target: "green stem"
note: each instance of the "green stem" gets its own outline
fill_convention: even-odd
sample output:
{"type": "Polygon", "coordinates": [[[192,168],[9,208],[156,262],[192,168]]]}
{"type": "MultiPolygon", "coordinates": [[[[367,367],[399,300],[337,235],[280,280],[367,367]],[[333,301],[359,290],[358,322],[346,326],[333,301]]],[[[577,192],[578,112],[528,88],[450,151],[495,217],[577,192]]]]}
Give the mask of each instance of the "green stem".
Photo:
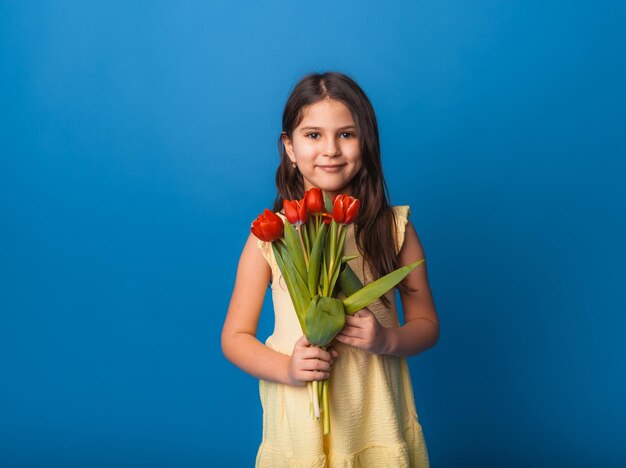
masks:
{"type": "Polygon", "coordinates": [[[315,420],[320,418],[319,396],[319,381],[313,381],[313,404],[314,416],[315,420]]]}
{"type": "Polygon", "coordinates": [[[306,249],[310,256],[311,248],[311,242],[309,239],[308,229],[307,228],[303,228],[305,229],[302,229],[302,237],[303,237],[306,249]]]}
{"type": "Polygon", "coordinates": [[[329,399],[329,380],[327,379],[322,382],[322,403],[323,411],[322,409],[323,415],[323,434],[326,435],[330,432],[330,422],[329,399]]]}
{"type": "Polygon", "coordinates": [[[308,383],[307,381],[307,386],[309,394],[309,399],[310,403],[309,407],[310,411],[309,411],[312,418],[314,416],[313,409],[313,383],[314,382],[310,381],[308,383]]]}

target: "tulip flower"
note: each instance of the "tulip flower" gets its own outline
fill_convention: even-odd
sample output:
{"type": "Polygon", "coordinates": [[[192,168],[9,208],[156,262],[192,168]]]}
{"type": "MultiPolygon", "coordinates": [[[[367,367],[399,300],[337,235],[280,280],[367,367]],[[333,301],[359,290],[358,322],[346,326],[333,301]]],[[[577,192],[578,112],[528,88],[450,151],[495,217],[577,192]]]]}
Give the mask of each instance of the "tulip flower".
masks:
{"type": "Polygon", "coordinates": [[[263,241],[272,242],[282,237],[284,229],[283,220],[273,212],[265,208],[263,214],[259,215],[256,220],[254,220],[251,226],[251,232],[258,238],[263,241]]]}
{"type": "Polygon", "coordinates": [[[324,210],[324,201],[321,189],[317,188],[312,188],[307,190],[304,196],[304,200],[309,213],[314,214],[322,213],[324,210]]]}
{"type": "Polygon", "coordinates": [[[308,214],[306,205],[303,198],[302,200],[283,200],[283,206],[286,217],[290,223],[296,226],[306,223],[308,220],[308,214]]]}
{"type": "Polygon", "coordinates": [[[337,223],[345,225],[350,224],[354,221],[359,211],[359,200],[351,196],[340,194],[334,199],[333,206],[333,218],[337,223]]]}

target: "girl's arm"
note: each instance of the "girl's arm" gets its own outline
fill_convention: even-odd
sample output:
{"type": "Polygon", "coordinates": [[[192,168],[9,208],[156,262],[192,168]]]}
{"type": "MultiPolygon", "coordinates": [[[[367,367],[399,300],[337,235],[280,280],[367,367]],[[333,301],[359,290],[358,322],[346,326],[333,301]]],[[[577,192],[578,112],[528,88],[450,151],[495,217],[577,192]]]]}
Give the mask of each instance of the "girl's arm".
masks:
{"type": "MultiPolygon", "coordinates": [[[[346,318],[346,326],[337,337],[338,341],[358,347],[375,354],[388,354],[400,356],[409,356],[418,354],[434,346],[439,338],[439,323],[427,276],[426,262],[413,270],[405,279],[406,284],[415,291],[400,294],[406,323],[400,327],[386,328],[379,323],[371,311],[364,309],[346,318]]],[[[399,267],[403,266],[425,257],[424,252],[414,227],[409,220],[406,227],[404,243],[399,254],[399,267]]]]}
{"type": "Polygon", "coordinates": [[[239,262],[235,284],[222,332],[221,342],[224,355],[233,363],[246,372],[260,379],[300,386],[311,380],[321,380],[327,378],[332,360],[331,354],[319,348],[310,346],[304,337],[297,342],[291,356],[277,352],[260,342],[256,337],[257,326],[267,286],[271,276],[271,269],[257,246],[257,238],[251,234],[246,242],[239,262]]]}

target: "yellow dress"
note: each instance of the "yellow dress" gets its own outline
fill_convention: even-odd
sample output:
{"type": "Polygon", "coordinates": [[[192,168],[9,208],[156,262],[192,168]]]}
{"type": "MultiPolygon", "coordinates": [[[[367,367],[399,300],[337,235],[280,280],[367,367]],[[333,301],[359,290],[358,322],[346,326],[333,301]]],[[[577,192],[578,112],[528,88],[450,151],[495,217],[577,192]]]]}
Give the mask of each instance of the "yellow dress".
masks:
{"type": "MultiPolygon", "coordinates": [[[[339,354],[331,369],[329,387],[330,413],[330,434],[323,436],[322,421],[313,419],[310,413],[308,389],[260,380],[260,395],[263,411],[263,435],[256,459],[256,466],[263,468],[299,467],[303,468],[402,467],[429,467],[429,460],[424,438],[415,408],[412,386],[406,359],[388,355],[373,355],[354,347],[336,342],[334,346],[339,354]]],[[[272,269],[272,293],[275,316],[275,327],[273,333],[266,341],[266,345],[279,352],[290,355],[296,341],[303,335],[293,305],[269,243],[258,240],[258,245],[272,269]]],[[[399,326],[399,321],[395,305],[395,294],[393,290],[386,294],[392,305],[388,309],[379,300],[368,307],[384,327],[399,326]]],[[[396,218],[396,246],[399,251],[404,239],[405,228],[410,211],[408,206],[393,207],[396,218]]],[[[360,257],[349,262],[351,267],[364,284],[372,280],[360,257]]],[[[346,234],[344,255],[358,254],[352,224],[346,234]]]]}

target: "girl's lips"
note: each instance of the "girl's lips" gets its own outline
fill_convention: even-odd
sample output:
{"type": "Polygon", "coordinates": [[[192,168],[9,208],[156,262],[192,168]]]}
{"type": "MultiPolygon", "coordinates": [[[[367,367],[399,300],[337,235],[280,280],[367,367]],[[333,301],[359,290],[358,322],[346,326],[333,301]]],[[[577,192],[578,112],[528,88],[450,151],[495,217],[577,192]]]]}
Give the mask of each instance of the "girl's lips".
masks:
{"type": "Polygon", "coordinates": [[[339,172],[343,166],[344,165],[338,164],[340,165],[318,165],[317,167],[326,172],[331,173],[339,172]]]}

